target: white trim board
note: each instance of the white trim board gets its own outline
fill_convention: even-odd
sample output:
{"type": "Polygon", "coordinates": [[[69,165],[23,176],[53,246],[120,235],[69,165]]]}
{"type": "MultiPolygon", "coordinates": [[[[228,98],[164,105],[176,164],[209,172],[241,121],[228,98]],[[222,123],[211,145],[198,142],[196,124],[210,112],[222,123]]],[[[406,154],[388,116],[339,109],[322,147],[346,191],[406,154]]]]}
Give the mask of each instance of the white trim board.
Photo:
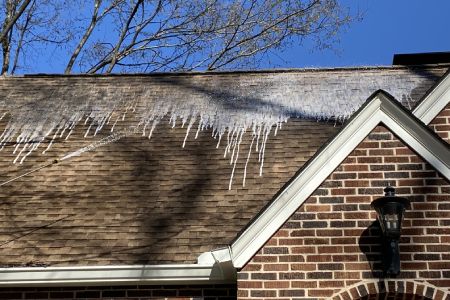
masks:
{"type": "Polygon", "coordinates": [[[70,267],[32,267],[0,268],[0,287],[41,286],[60,286],[107,285],[135,285],[139,284],[152,285],[164,285],[181,284],[185,285],[214,284],[231,284],[236,282],[236,271],[231,262],[231,258],[229,254],[229,249],[220,249],[212,252],[206,252],[199,256],[197,264],[140,265],[106,266],[70,267]]]}
{"type": "MultiPolygon", "coordinates": [[[[341,163],[374,128],[382,122],[394,133],[429,163],[446,178],[450,180],[450,151],[449,146],[409,112],[404,109],[393,97],[382,91],[378,91],[373,95],[331,142],[318,152],[304,168],[292,181],[231,245],[233,265],[238,269],[242,268],[285,222],[341,163]]],[[[430,96],[425,102],[432,101],[434,96],[430,96]]],[[[446,93],[436,93],[434,95],[442,95],[446,93]]]]}
{"type": "Polygon", "coordinates": [[[441,112],[450,101],[450,69],[444,76],[433,88],[424,98],[419,104],[413,111],[413,114],[423,122],[423,123],[428,124],[441,112]]]}

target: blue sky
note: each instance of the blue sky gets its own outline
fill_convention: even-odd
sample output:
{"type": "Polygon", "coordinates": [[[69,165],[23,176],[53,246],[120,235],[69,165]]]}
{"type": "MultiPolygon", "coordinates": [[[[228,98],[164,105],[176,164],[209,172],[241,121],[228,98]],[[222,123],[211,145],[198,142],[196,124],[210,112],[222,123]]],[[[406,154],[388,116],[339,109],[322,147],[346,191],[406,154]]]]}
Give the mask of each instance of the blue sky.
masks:
{"type": "MultiPolygon", "coordinates": [[[[450,11],[450,0],[340,0],[343,4],[355,11],[360,11],[364,14],[362,21],[353,23],[340,34],[340,44],[336,45],[335,50],[311,51],[311,47],[295,45],[288,49],[271,57],[267,62],[261,65],[262,69],[280,68],[329,67],[391,65],[394,53],[403,53],[432,52],[450,51],[450,21],[448,15],[450,11]]],[[[68,58],[65,54],[49,51],[48,57],[41,57],[40,62],[31,72],[56,73],[62,73],[68,58]]]]}
{"type": "Polygon", "coordinates": [[[449,17],[450,7],[450,0],[346,0],[341,2],[345,3],[354,9],[358,9],[364,13],[363,21],[352,23],[341,36],[341,43],[336,47],[339,53],[331,51],[322,51],[310,52],[310,50],[299,47],[294,47],[279,55],[289,62],[275,61],[278,67],[325,67],[348,66],[391,65],[393,54],[400,53],[433,52],[450,51],[450,21],[449,17]]]}

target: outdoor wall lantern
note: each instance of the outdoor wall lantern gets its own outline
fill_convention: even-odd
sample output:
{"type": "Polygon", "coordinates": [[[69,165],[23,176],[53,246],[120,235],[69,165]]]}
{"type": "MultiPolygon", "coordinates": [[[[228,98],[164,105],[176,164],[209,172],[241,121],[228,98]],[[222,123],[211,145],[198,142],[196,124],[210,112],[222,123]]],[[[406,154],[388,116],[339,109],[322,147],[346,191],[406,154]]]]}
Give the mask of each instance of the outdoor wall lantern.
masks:
{"type": "Polygon", "coordinates": [[[410,201],[405,198],[395,196],[395,188],[389,186],[384,189],[385,193],[385,196],[374,200],[371,205],[376,211],[378,215],[378,219],[381,226],[383,237],[383,250],[382,257],[384,269],[384,274],[390,276],[397,276],[400,272],[400,265],[399,242],[401,231],[401,225],[405,209],[410,207],[410,201]]]}

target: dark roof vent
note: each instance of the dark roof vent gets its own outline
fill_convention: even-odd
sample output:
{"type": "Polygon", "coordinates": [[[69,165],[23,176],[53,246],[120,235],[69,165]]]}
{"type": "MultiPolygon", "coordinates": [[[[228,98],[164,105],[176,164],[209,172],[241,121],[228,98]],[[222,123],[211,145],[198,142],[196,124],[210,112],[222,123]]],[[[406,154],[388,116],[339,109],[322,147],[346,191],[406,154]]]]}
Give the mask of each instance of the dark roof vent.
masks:
{"type": "Polygon", "coordinates": [[[450,52],[431,52],[429,53],[424,53],[402,54],[394,54],[393,61],[393,65],[416,65],[439,64],[446,64],[450,63],[450,52]]]}

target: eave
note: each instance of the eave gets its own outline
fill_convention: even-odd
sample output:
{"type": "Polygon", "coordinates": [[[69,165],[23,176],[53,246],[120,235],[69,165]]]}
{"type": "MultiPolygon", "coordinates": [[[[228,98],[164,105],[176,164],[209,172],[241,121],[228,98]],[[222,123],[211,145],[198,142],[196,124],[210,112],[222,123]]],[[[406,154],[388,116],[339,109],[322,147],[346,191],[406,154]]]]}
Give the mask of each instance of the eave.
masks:
{"type": "Polygon", "coordinates": [[[231,262],[228,249],[221,249],[211,252],[206,252],[199,256],[197,264],[140,265],[105,266],[34,267],[0,268],[0,287],[48,286],[122,285],[168,285],[181,284],[185,285],[218,284],[231,284],[236,282],[236,271],[231,262]]]}

